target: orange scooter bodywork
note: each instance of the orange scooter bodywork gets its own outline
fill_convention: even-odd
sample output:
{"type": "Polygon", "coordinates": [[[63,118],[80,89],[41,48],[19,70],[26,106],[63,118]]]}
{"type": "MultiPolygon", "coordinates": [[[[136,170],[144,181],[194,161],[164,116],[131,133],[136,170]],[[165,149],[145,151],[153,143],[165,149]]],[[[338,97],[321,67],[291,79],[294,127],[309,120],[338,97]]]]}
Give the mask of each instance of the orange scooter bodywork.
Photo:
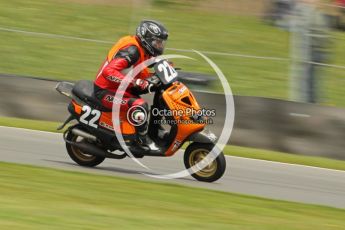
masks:
{"type": "Polygon", "coordinates": [[[177,133],[174,140],[171,145],[167,150],[165,154],[166,156],[170,156],[174,154],[179,148],[186,138],[192,134],[200,131],[204,129],[205,124],[200,124],[195,122],[190,118],[192,114],[188,114],[191,112],[187,110],[189,109],[200,110],[200,107],[195,98],[189,89],[183,84],[179,82],[176,82],[165,91],[163,95],[164,100],[168,107],[172,111],[183,111],[183,116],[174,116],[175,121],[177,121],[177,133]]]}
{"type": "MultiPolygon", "coordinates": [[[[179,148],[185,140],[188,137],[192,134],[200,131],[204,129],[205,125],[204,123],[198,123],[194,122],[191,118],[190,110],[192,109],[196,111],[201,109],[200,107],[190,90],[183,84],[179,82],[175,82],[168,88],[164,91],[162,95],[166,105],[170,111],[183,111],[181,116],[173,116],[175,122],[177,126],[177,133],[172,143],[168,148],[165,153],[166,156],[172,156],[179,148]]],[[[135,127],[127,121],[127,116],[126,111],[120,111],[120,132],[124,135],[131,135],[135,134],[135,127]]],[[[102,112],[98,124],[102,127],[112,131],[114,130],[112,121],[112,116],[111,112],[102,112]]],[[[73,106],[74,104],[74,109],[77,114],[81,115],[82,111],[82,106],[77,103],[76,101],[72,100],[73,106]]],[[[119,130],[115,130],[117,133],[119,130]]]]}
{"type": "MultiPolygon", "coordinates": [[[[121,133],[125,135],[134,135],[135,133],[135,127],[128,122],[127,120],[126,111],[121,111],[120,114],[120,123],[121,133]]],[[[111,131],[115,131],[114,130],[112,119],[112,113],[110,112],[102,112],[100,117],[98,125],[111,131]]],[[[82,110],[82,106],[78,104],[73,99],[72,101],[73,106],[74,104],[74,109],[77,114],[81,115],[82,110]]],[[[116,132],[119,132],[119,130],[116,130],[116,132]]]]}

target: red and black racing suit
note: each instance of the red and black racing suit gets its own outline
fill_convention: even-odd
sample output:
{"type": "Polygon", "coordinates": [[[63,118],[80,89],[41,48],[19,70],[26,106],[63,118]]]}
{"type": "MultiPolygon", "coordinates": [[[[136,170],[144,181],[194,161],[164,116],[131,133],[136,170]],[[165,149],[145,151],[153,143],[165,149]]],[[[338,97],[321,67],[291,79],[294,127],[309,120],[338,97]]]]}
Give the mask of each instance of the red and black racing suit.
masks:
{"type": "MultiPolygon", "coordinates": [[[[120,39],[112,48],[109,52],[105,61],[100,69],[94,82],[95,88],[95,95],[101,102],[103,106],[111,110],[112,108],[114,96],[120,84],[125,78],[125,73],[151,57],[146,54],[139,42],[136,36],[127,36],[120,39]]],[[[130,83],[123,95],[122,101],[116,102],[121,104],[120,109],[126,112],[133,106],[142,106],[148,113],[148,104],[139,95],[140,93],[133,83],[130,83]]],[[[137,79],[145,79],[151,75],[147,68],[144,68],[131,82],[137,79]]],[[[137,132],[141,133],[146,131],[147,125],[146,123],[137,127],[137,132]]]]}

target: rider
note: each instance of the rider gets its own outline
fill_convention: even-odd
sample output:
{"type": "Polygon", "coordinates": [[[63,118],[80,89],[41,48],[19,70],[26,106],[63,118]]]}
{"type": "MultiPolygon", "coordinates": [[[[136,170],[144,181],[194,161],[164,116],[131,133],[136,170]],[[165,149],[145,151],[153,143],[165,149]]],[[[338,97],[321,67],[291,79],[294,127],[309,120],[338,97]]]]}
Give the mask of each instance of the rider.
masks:
{"type": "MultiPolygon", "coordinates": [[[[104,107],[112,110],[114,96],[120,84],[125,78],[127,72],[141,63],[151,58],[163,54],[168,35],[168,31],[160,22],[151,20],[143,20],[137,28],[135,36],[126,36],[121,38],[109,51],[105,61],[100,69],[94,82],[95,88],[95,95],[101,102],[104,107]]],[[[130,114],[129,118],[134,116],[138,120],[145,121],[137,124],[136,129],[141,147],[145,150],[158,151],[159,149],[147,134],[148,126],[146,114],[149,114],[149,108],[147,102],[138,95],[148,93],[149,84],[145,79],[152,75],[146,66],[138,75],[133,78],[123,95],[120,109],[127,112],[130,108],[137,107],[146,111],[142,111],[135,109],[131,109],[135,114],[130,114]]]]}

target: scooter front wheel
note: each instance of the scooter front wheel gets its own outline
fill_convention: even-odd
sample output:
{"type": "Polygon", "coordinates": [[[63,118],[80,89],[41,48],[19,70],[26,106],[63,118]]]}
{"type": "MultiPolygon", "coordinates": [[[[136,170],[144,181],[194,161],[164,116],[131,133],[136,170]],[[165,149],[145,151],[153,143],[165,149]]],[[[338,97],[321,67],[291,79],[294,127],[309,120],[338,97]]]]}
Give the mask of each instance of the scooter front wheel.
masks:
{"type": "MultiPolygon", "coordinates": [[[[226,161],[223,153],[221,152],[214,161],[210,162],[207,166],[199,169],[199,171],[191,175],[197,180],[205,182],[213,182],[217,180],[222,177],[225,171],[226,167],[226,161]]],[[[184,155],[184,164],[187,169],[196,165],[204,159],[210,153],[214,146],[214,144],[208,143],[193,143],[186,148],[184,155]]]]}

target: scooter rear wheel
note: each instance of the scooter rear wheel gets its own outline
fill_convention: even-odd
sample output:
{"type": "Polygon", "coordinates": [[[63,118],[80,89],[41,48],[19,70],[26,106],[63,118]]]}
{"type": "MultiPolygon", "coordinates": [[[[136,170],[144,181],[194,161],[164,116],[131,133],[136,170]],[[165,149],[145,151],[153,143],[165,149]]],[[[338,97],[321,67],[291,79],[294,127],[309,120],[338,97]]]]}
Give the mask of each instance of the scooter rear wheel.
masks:
{"type": "MultiPolygon", "coordinates": [[[[225,171],[226,167],[226,161],[223,153],[220,153],[215,160],[209,163],[206,167],[202,168],[197,172],[191,175],[196,179],[200,181],[207,182],[213,182],[217,180],[222,177],[225,171]]],[[[214,146],[214,144],[208,143],[193,143],[186,148],[184,155],[184,164],[187,169],[196,165],[206,157],[210,153],[214,146]]]]}
{"type": "MultiPolygon", "coordinates": [[[[105,157],[91,155],[86,153],[77,147],[70,144],[66,142],[66,147],[68,154],[71,158],[73,161],[82,166],[91,167],[97,166],[105,160],[105,157]]],[[[66,140],[73,142],[81,142],[86,141],[81,137],[76,135],[71,132],[69,132],[66,137],[66,140]]]]}

